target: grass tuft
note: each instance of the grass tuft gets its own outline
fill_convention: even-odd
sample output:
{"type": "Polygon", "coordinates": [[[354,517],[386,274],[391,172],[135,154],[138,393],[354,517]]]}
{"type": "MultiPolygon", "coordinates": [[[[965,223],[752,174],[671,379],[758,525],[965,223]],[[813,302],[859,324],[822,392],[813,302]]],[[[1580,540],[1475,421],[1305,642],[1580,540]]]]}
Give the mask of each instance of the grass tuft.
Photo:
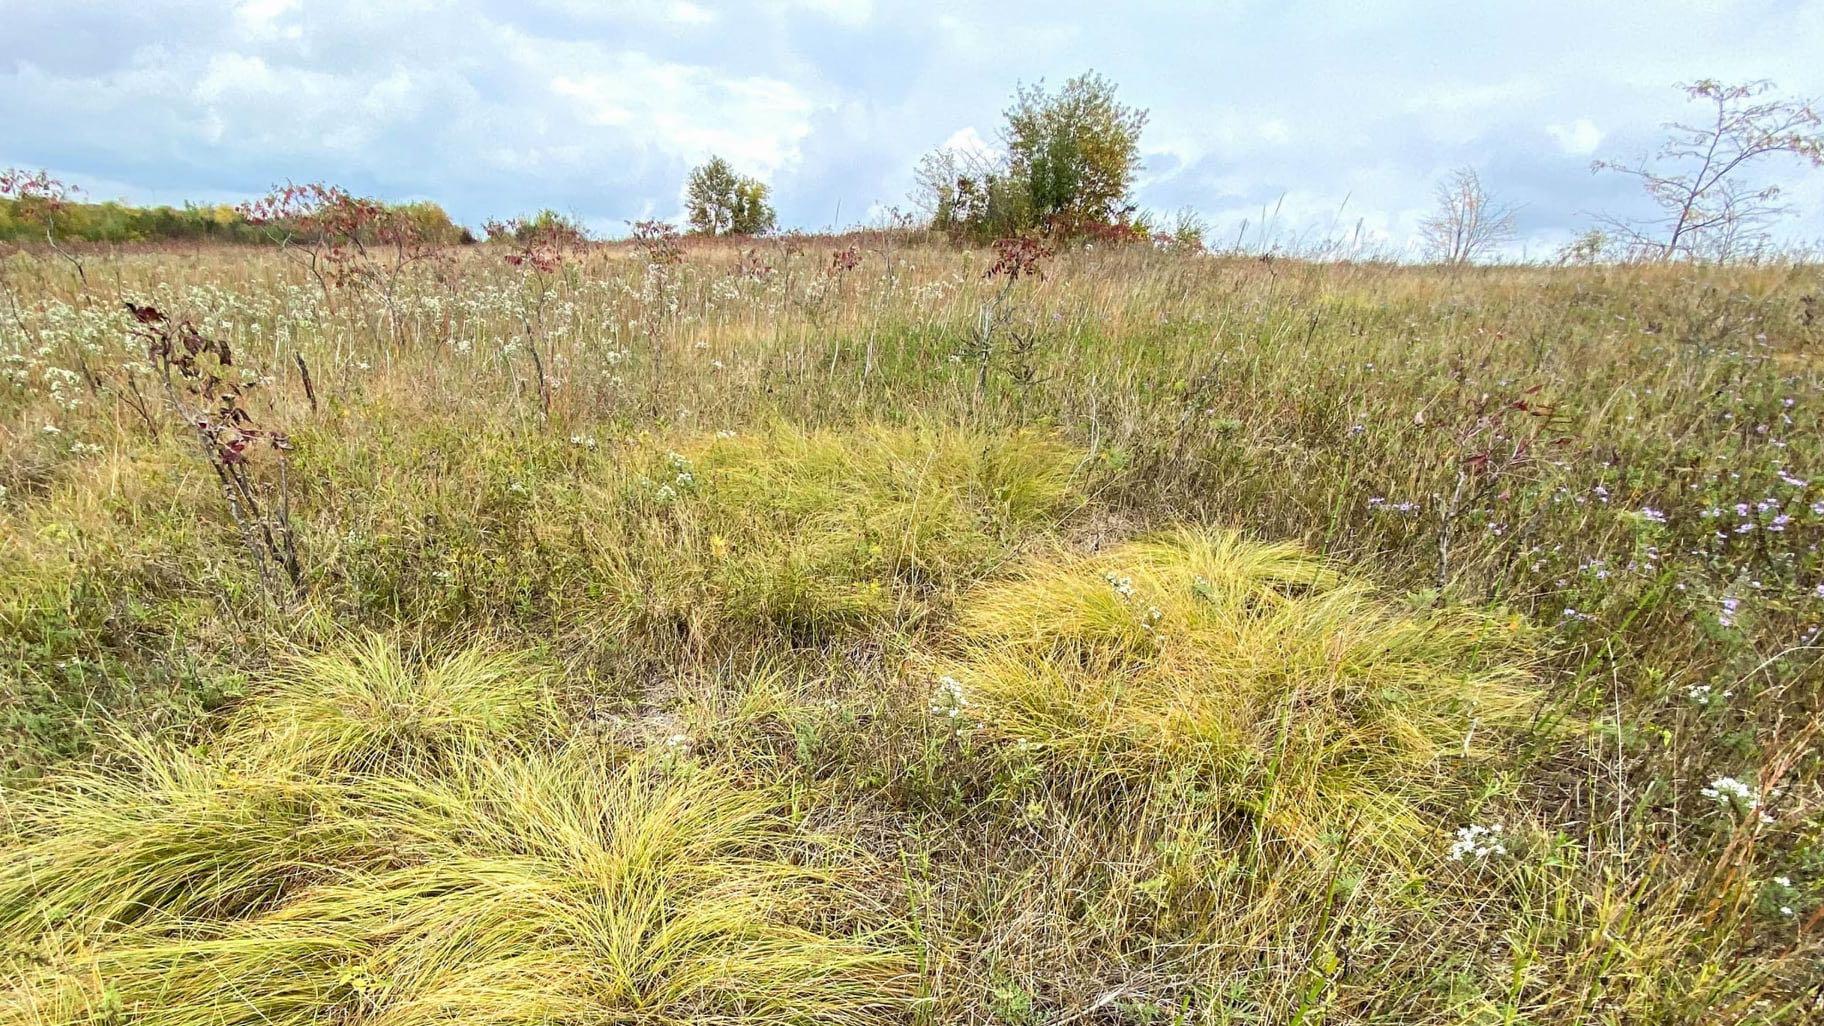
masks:
{"type": "Polygon", "coordinates": [[[0,856],[11,868],[0,887],[0,977],[10,977],[0,1023],[39,1026],[115,1019],[152,1024],[659,1022],[867,1024],[903,1011],[913,976],[895,944],[882,933],[828,843],[798,833],[772,796],[662,750],[645,756],[585,745],[546,751],[494,737],[493,730],[536,707],[525,659],[464,653],[420,672],[407,672],[396,651],[375,641],[345,656],[314,660],[282,683],[261,712],[244,716],[205,757],[142,744],[130,766],[69,770],[13,802],[0,856]]]}
{"type": "Polygon", "coordinates": [[[825,624],[914,617],[922,599],[974,580],[1024,537],[1050,526],[1072,508],[1072,477],[1082,457],[1052,436],[1026,431],[995,437],[951,429],[870,427],[848,432],[803,429],[777,424],[760,433],[715,439],[698,451],[712,523],[745,540],[715,572],[717,588],[734,614],[817,628],[825,624]]]}
{"type": "Polygon", "coordinates": [[[633,483],[644,518],[632,544],[618,541],[600,552],[615,609],[598,624],[605,633],[678,624],[692,637],[782,637],[796,644],[813,644],[870,628],[911,628],[1029,542],[1081,507],[1080,451],[1043,432],[1016,432],[994,436],[954,428],[870,426],[849,431],[813,430],[776,422],[747,433],[684,442],[682,451],[647,454],[645,473],[633,483]]]}
{"type": "Polygon", "coordinates": [[[1539,698],[1526,671],[1523,632],[1515,620],[1456,609],[1412,611],[1292,545],[1259,543],[1226,531],[1182,530],[1094,555],[1033,561],[1017,579],[984,587],[966,601],[960,614],[965,641],[959,659],[943,668],[988,728],[1070,776],[1144,791],[1154,780],[1190,779],[1211,789],[1224,805],[1249,811],[1280,836],[1308,844],[1327,832],[1397,843],[1425,829],[1421,807],[1450,807],[1467,799],[1467,779],[1454,764],[1489,752],[1529,718],[1539,698]]]}
{"type": "Polygon", "coordinates": [[[118,744],[126,761],[118,766],[70,771],[39,787],[6,795],[6,832],[0,851],[8,870],[0,876],[0,944],[23,950],[48,933],[87,937],[154,919],[237,915],[263,906],[313,867],[343,855],[348,838],[316,818],[322,785],[278,771],[249,771],[158,744],[123,740],[118,744]]]}
{"type": "Polygon", "coordinates": [[[241,710],[230,727],[230,746],[300,773],[318,775],[377,772],[413,775],[448,765],[476,745],[535,737],[549,726],[552,713],[549,672],[523,655],[468,648],[439,661],[417,660],[386,638],[374,636],[343,648],[302,658],[276,677],[263,699],[241,710]]]}

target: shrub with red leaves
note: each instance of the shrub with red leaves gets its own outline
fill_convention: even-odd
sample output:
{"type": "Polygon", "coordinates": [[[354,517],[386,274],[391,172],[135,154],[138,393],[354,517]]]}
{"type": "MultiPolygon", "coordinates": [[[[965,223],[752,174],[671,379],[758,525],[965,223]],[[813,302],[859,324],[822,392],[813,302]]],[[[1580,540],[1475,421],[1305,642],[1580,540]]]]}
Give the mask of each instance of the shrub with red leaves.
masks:
{"type": "Polygon", "coordinates": [[[555,273],[573,256],[586,248],[588,241],[582,230],[563,218],[542,216],[534,219],[513,218],[505,221],[490,220],[483,226],[489,243],[510,247],[502,259],[511,266],[544,274],[555,273]]]}
{"type": "Polygon", "coordinates": [[[85,285],[88,279],[83,263],[77,256],[61,247],[57,241],[55,226],[56,218],[80,191],[43,170],[35,171],[9,168],[0,170],[0,199],[11,200],[15,205],[14,214],[21,220],[41,226],[48,246],[70,264],[85,285]]]}
{"type": "Polygon", "coordinates": [[[1053,255],[1053,251],[1042,241],[1028,236],[998,239],[992,244],[996,259],[985,273],[986,278],[1004,278],[1010,282],[1024,278],[1043,277],[1042,262],[1053,255]]]}
{"type": "Polygon", "coordinates": [[[22,169],[8,168],[0,171],[0,198],[17,202],[19,214],[29,219],[43,221],[66,206],[77,192],[75,188],[51,176],[45,171],[27,171],[22,169]]]}
{"type": "Polygon", "coordinates": [[[375,200],[354,196],[340,187],[323,183],[285,184],[259,199],[237,206],[236,211],[251,224],[261,227],[286,251],[301,250],[307,254],[306,264],[329,300],[332,288],[360,286],[371,290],[396,315],[396,289],[406,273],[417,265],[442,263],[442,246],[423,225],[406,211],[375,200]]]}
{"type": "Polygon", "coordinates": [[[661,220],[646,220],[632,223],[633,237],[636,243],[645,253],[649,265],[670,266],[681,262],[683,257],[681,239],[675,226],[661,220]]]}
{"type": "Polygon", "coordinates": [[[841,274],[855,269],[860,266],[861,256],[859,248],[852,244],[841,249],[833,251],[828,269],[828,273],[832,275],[841,274]]]}
{"type": "Polygon", "coordinates": [[[205,336],[190,320],[173,320],[153,306],[124,303],[134,322],[131,332],[144,342],[148,361],[159,371],[171,411],[190,428],[218,479],[231,515],[266,584],[272,586],[271,568],[274,563],[285,573],[295,593],[303,588],[304,578],[289,517],[289,497],[286,489],[285,454],[293,448],[286,433],[258,427],[245,402],[246,383],[231,373],[235,361],[227,341],[205,336]],[[267,449],[277,458],[276,483],[262,483],[250,462],[256,450],[267,449]]]}

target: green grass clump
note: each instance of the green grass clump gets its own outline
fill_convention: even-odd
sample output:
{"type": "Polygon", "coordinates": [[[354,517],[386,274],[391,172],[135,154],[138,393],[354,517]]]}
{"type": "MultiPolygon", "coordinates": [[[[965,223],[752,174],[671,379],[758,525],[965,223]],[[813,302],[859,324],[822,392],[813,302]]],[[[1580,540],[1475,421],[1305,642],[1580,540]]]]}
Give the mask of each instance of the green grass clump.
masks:
{"type": "Polygon", "coordinates": [[[492,727],[535,706],[471,702],[475,686],[528,696],[525,660],[468,653],[415,673],[378,643],[313,661],[278,688],[267,711],[245,713],[204,756],[139,744],[130,766],[71,770],[9,801],[9,831],[0,845],[9,872],[0,887],[0,1023],[37,1026],[114,1019],[152,1024],[657,1022],[872,1023],[902,1008],[911,983],[906,960],[867,921],[869,903],[848,885],[828,845],[797,833],[772,796],[665,752],[642,755],[585,745],[549,748],[493,736],[492,727]]]}
{"type": "MultiPolygon", "coordinates": [[[[967,710],[1059,771],[1096,783],[1111,778],[1133,790],[1158,780],[1191,778],[1285,837],[1304,843],[1336,831],[1375,840],[1409,838],[1424,826],[1419,809],[1461,802],[1467,786],[1452,764],[1487,751],[1527,720],[1536,702],[1516,621],[1454,609],[1414,612],[1290,544],[1263,544],[1226,531],[1183,530],[1102,553],[1034,561],[1016,580],[986,586],[966,601],[960,614],[965,641],[959,658],[945,669],[967,710]]],[[[940,688],[939,705],[956,697],[940,688]]]]}

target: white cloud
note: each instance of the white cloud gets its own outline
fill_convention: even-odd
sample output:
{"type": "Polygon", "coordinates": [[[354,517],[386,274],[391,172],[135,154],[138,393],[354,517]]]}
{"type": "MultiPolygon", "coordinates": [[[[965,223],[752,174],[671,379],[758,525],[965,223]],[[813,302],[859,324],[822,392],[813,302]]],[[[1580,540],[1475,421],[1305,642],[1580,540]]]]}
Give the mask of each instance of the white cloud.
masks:
{"type": "Polygon", "coordinates": [[[1592,154],[1604,139],[1604,133],[1589,118],[1579,118],[1569,124],[1551,124],[1546,127],[1546,131],[1558,144],[1563,151],[1571,155],[1586,156],[1592,154]]]}
{"type": "Polygon", "coordinates": [[[863,25],[874,17],[874,5],[872,0],[785,0],[784,5],[785,9],[799,8],[823,15],[840,22],[851,25],[863,25]]]}
{"type": "Polygon", "coordinates": [[[717,12],[689,0],[527,0],[533,8],[558,13],[570,18],[592,21],[635,19],[691,26],[712,24],[718,20],[717,12]]]}
{"type": "Polygon", "coordinates": [[[283,25],[280,20],[298,8],[298,0],[243,0],[234,6],[232,19],[237,29],[246,37],[257,40],[281,38],[296,40],[302,33],[301,27],[295,24],[283,25]]]}
{"type": "Polygon", "coordinates": [[[662,15],[667,20],[682,24],[700,25],[714,22],[716,18],[714,13],[694,3],[680,1],[667,4],[661,6],[662,15]]]}
{"type": "Polygon", "coordinates": [[[941,144],[940,149],[951,152],[970,159],[991,162],[1001,156],[1001,151],[986,140],[974,126],[967,126],[953,133],[941,144]]]}
{"type": "Polygon", "coordinates": [[[791,83],[764,77],[729,77],[703,67],[657,61],[639,52],[627,52],[609,56],[597,70],[574,70],[552,76],[550,92],[569,101],[584,125],[625,130],[627,140],[688,163],[715,154],[723,155],[745,173],[767,176],[796,162],[818,105],[791,83]]]}
{"type": "MultiPolygon", "coordinates": [[[[669,208],[686,168],[714,151],[773,184],[784,224],[821,224],[906,195],[918,157],[936,141],[975,154],[996,150],[998,115],[1016,82],[1052,82],[1093,67],[1119,83],[1123,100],[1150,109],[1138,202],[1159,211],[1190,205],[1255,237],[1265,209],[1276,237],[1355,236],[1401,244],[1440,167],[1476,165],[1495,189],[1523,204],[1524,233],[1567,231],[1634,195],[1580,167],[1592,151],[1649,149],[1661,122],[1689,114],[1670,84],[1695,72],[1776,79],[1785,94],[1820,91],[1806,55],[1824,46],[1824,13],[1787,6],[1744,20],[1688,0],[1678,19],[1652,18],[1630,6],[1535,0],[1450,9],[1321,0],[1318,15],[1296,4],[1142,5],[1115,16],[1088,0],[1032,5],[890,4],[872,0],[254,0],[1,2],[11,30],[0,35],[0,165],[47,166],[136,198],[214,198],[286,180],[328,179],[387,198],[435,197],[470,222],[550,205],[602,225],[669,208]]],[[[1824,177],[1769,167],[1798,208],[1791,235],[1824,235],[1824,177]]]]}
{"type": "Polygon", "coordinates": [[[273,62],[261,56],[229,52],[211,56],[190,90],[197,134],[212,144],[263,147],[282,154],[320,146],[328,150],[353,152],[373,144],[389,125],[413,120],[424,111],[423,80],[403,66],[376,77],[344,76],[273,62]]]}
{"type": "Polygon", "coordinates": [[[1413,92],[1407,99],[1407,108],[1414,111],[1433,111],[1455,113],[1513,106],[1536,98],[1545,92],[1542,84],[1528,76],[1493,82],[1469,83],[1437,83],[1413,92]]]}

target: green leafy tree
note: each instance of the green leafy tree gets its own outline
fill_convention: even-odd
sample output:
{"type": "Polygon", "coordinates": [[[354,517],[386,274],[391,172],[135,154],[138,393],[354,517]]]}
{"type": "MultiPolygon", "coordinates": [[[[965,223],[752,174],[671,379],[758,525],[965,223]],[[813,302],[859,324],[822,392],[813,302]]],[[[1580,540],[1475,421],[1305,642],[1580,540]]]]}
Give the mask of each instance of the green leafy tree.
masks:
{"type": "Polygon", "coordinates": [[[996,155],[943,148],[924,157],[916,171],[916,201],[928,212],[934,228],[980,241],[1038,230],[1061,236],[1075,236],[1110,226],[1130,226],[1134,209],[1129,197],[1140,166],[1139,141],[1148,113],[1118,102],[1114,83],[1092,71],[1071,79],[1053,93],[1041,83],[1017,88],[1000,136],[1006,152],[996,155]]]}
{"type": "Polygon", "coordinates": [[[1113,224],[1132,214],[1128,196],[1140,168],[1139,141],[1148,113],[1118,102],[1114,83],[1090,71],[1068,81],[1055,93],[1047,91],[1042,83],[1017,89],[1014,102],[1006,111],[1004,134],[1012,177],[1023,182],[1039,224],[1113,224]]]}
{"type": "Polygon", "coordinates": [[[738,175],[726,160],[713,155],[707,162],[692,170],[687,181],[687,206],[689,222],[694,233],[710,235],[746,235],[757,234],[773,229],[776,220],[775,213],[769,202],[769,189],[764,183],[752,178],[738,175]]]}
{"type": "Polygon", "coordinates": [[[769,202],[769,187],[756,179],[743,178],[737,186],[735,215],[733,233],[743,235],[759,234],[774,229],[777,216],[769,202]]]}

